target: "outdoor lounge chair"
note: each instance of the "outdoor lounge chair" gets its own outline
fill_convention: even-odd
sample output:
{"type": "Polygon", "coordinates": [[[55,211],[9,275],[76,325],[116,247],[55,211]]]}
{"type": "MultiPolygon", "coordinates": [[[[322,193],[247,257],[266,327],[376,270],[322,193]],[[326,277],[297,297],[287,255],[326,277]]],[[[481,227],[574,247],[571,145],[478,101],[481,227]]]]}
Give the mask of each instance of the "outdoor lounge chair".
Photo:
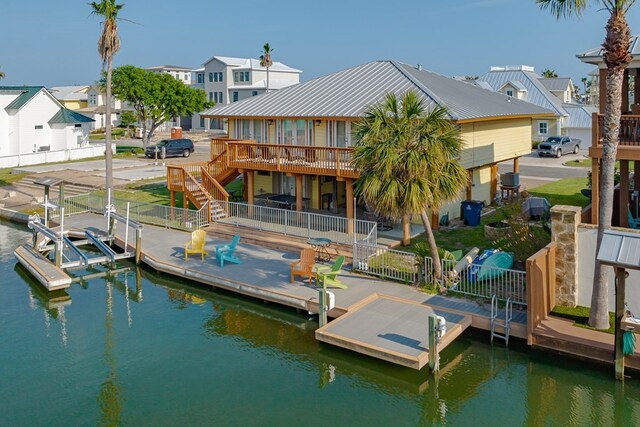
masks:
{"type": "Polygon", "coordinates": [[[335,287],[344,289],[348,288],[344,283],[337,279],[337,277],[341,272],[341,268],[344,262],[345,258],[343,255],[339,256],[331,267],[321,267],[317,268],[317,280],[318,284],[323,286],[324,288],[329,287],[335,287]]]}
{"type": "Polygon", "coordinates": [[[234,256],[235,249],[240,239],[240,235],[234,235],[231,242],[228,244],[217,245],[215,249],[216,249],[216,257],[221,267],[224,267],[224,261],[232,262],[236,264],[240,264],[241,260],[234,256]]]}
{"type": "Polygon", "coordinates": [[[628,210],[628,222],[629,228],[636,229],[640,229],[640,218],[634,218],[630,210],[628,210]]]}
{"type": "Polygon", "coordinates": [[[305,248],[301,250],[300,259],[290,264],[291,272],[291,283],[294,283],[294,276],[308,276],[310,282],[316,275],[314,271],[315,261],[315,250],[312,248],[305,248]]]}
{"type": "Polygon", "coordinates": [[[187,242],[184,246],[184,250],[185,260],[188,260],[188,255],[200,253],[203,262],[207,253],[204,248],[206,241],[206,231],[202,229],[199,229],[192,232],[191,241],[187,242]]]}

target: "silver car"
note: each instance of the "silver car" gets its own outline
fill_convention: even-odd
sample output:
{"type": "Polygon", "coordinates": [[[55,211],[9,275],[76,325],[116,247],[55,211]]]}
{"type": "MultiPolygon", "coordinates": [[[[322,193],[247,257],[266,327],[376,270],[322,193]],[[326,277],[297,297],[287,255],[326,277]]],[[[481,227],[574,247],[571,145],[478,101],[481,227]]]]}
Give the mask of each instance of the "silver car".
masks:
{"type": "Polygon", "coordinates": [[[539,156],[552,156],[558,158],[565,154],[571,153],[576,154],[579,152],[581,140],[565,136],[552,136],[547,138],[538,145],[537,151],[539,156]]]}

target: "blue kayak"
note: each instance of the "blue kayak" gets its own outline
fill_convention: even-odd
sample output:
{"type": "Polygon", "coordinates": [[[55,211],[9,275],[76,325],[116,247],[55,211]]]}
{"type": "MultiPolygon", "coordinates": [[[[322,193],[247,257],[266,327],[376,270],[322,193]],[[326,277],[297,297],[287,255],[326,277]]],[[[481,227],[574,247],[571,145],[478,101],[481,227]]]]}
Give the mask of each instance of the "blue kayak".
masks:
{"type": "Polygon", "coordinates": [[[476,276],[476,280],[479,281],[486,280],[502,276],[504,273],[503,269],[511,269],[514,262],[514,254],[507,252],[497,252],[485,259],[476,276]]]}

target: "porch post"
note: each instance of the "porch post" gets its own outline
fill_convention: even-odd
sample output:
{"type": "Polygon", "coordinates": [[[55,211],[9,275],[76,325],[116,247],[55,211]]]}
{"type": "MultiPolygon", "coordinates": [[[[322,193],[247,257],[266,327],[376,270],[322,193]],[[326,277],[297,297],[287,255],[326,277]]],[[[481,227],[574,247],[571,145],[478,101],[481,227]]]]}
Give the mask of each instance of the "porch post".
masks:
{"type": "Polygon", "coordinates": [[[625,68],[624,72],[622,84],[622,101],[621,114],[628,114],[629,110],[629,95],[629,70],[625,68]]]}
{"type": "Polygon", "coordinates": [[[591,224],[598,224],[599,202],[599,158],[592,158],[592,166],[591,195],[592,193],[591,202],[591,224]]]}
{"type": "Polygon", "coordinates": [[[617,380],[624,380],[625,360],[623,350],[623,336],[624,332],[621,327],[621,322],[625,312],[625,289],[626,269],[618,267],[615,270],[616,274],[615,295],[616,302],[615,307],[615,354],[614,358],[615,364],[615,376],[617,380]]]}
{"type": "MultiPolygon", "coordinates": [[[[498,167],[497,163],[492,165],[491,166],[491,179],[490,196],[490,200],[492,204],[494,200],[495,200],[497,192],[498,180],[498,167]]],[[[514,169],[516,169],[516,163],[517,159],[518,158],[514,159],[514,169]]]]}
{"type": "MultiPolygon", "coordinates": [[[[635,160],[634,163],[634,191],[639,191],[640,189],[640,160],[635,160]]],[[[638,200],[636,198],[635,204],[637,205],[638,204],[638,200]]]]}
{"type": "Polygon", "coordinates": [[[297,174],[299,175],[295,175],[296,183],[296,211],[300,212],[302,211],[303,195],[303,175],[297,174]]]}
{"type": "Polygon", "coordinates": [[[170,203],[171,207],[175,207],[176,201],[176,196],[175,191],[171,190],[170,191],[170,203]]]}
{"type": "Polygon", "coordinates": [[[246,173],[247,180],[246,181],[247,198],[247,202],[250,206],[254,204],[254,171],[250,171],[246,173]]]}
{"type": "Polygon", "coordinates": [[[622,227],[628,227],[628,219],[627,212],[629,208],[629,160],[620,160],[620,174],[619,197],[619,225],[622,227]]]}
{"type": "Polygon", "coordinates": [[[638,110],[638,106],[640,106],[640,81],[638,80],[640,77],[640,69],[636,68],[632,71],[634,71],[635,80],[634,81],[634,104],[635,108],[632,108],[632,114],[640,114],[640,111],[638,110]]]}
{"type": "Polygon", "coordinates": [[[346,205],[347,225],[347,234],[354,234],[354,215],[353,192],[353,179],[345,179],[346,195],[346,201],[347,201],[346,205]]]}
{"type": "Polygon", "coordinates": [[[183,197],[183,209],[188,209],[189,207],[188,202],[189,204],[186,192],[184,192],[182,193],[183,197]]]}
{"type": "Polygon", "coordinates": [[[604,115],[606,100],[606,80],[608,72],[606,68],[604,68],[599,70],[599,112],[604,115]]]}
{"type": "Polygon", "coordinates": [[[472,199],[472,195],[473,177],[473,170],[469,168],[468,173],[468,179],[466,189],[466,200],[468,201],[472,199]]]}
{"type": "MultiPolygon", "coordinates": [[[[514,173],[518,173],[519,171],[519,157],[515,157],[513,161],[513,171],[514,173]]],[[[496,167],[497,169],[497,164],[496,167]]]]}

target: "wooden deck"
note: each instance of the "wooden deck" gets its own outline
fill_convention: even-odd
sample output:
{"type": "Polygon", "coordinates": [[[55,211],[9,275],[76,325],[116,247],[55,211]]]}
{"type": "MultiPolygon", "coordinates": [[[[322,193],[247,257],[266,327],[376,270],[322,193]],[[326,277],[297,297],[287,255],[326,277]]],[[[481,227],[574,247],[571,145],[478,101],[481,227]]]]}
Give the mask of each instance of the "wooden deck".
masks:
{"type": "Polygon", "coordinates": [[[376,358],[418,370],[422,369],[428,362],[429,353],[427,324],[429,315],[435,314],[446,318],[446,332],[440,341],[438,351],[443,349],[471,325],[471,317],[455,314],[442,310],[435,310],[429,305],[383,295],[373,294],[357,307],[339,318],[316,330],[315,336],[318,340],[376,358]]]}
{"type": "MultiPolygon", "coordinates": [[[[379,358],[406,366],[419,367],[426,356],[409,350],[405,343],[404,356],[395,358],[393,351],[398,352],[398,343],[393,345],[390,339],[385,347],[377,336],[394,333],[402,336],[405,342],[417,342],[426,345],[427,315],[432,310],[446,318],[450,329],[443,342],[447,344],[469,326],[488,330],[490,323],[490,306],[465,299],[426,294],[413,287],[384,281],[371,277],[344,271],[340,279],[349,287],[345,289],[329,289],[336,294],[336,307],[328,313],[330,318],[337,318],[353,312],[355,317],[346,317],[341,327],[342,318],[329,322],[337,328],[324,331],[325,338],[353,322],[373,327],[363,341],[370,347],[362,353],[377,357],[371,349],[377,347],[387,354],[379,358]],[[398,313],[389,315],[385,323],[380,315],[376,320],[362,323],[362,319],[376,314],[375,305],[361,310],[373,298],[380,300],[378,304],[391,314],[395,307],[402,309],[398,313]],[[397,324],[392,326],[394,316],[397,324]]],[[[203,263],[198,256],[185,261],[183,254],[184,243],[190,240],[190,233],[146,225],[143,233],[142,252],[142,261],[158,271],[226,290],[314,313],[318,312],[318,289],[312,284],[300,281],[290,283],[289,264],[298,258],[298,254],[249,244],[241,240],[235,254],[243,261],[240,265],[228,264],[222,268],[214,261],[215,245],[228,242],[228,238],[222,238],[215,235],[215,229],[209,229],[206,249],[210,254],[203,263]]],[[[68,228],[84,229],[104,226],[106,219],[99,215],[83,214],[70,217],[65,223],[68,228]]],[[[526,312],[515,312],[512,324],[512,336],[526,338],[526,312]]],[[[116,229],[117,241],[121,245],[124,229],[119,224],[116,229]]]]}
{"type": "MultiPolygon", "coordinates": [[[[533,347],[554,351],[568,355],[613,365],[614,361],[614,335],[589,329],[573,326],[573,322],[569,320],[551,316],[546,319],[533,331],[532,340],[533,347]]],[[[636,346],[635,355],[625,357],[625,367],[640,371],[640,346],[636,346]]]]}

